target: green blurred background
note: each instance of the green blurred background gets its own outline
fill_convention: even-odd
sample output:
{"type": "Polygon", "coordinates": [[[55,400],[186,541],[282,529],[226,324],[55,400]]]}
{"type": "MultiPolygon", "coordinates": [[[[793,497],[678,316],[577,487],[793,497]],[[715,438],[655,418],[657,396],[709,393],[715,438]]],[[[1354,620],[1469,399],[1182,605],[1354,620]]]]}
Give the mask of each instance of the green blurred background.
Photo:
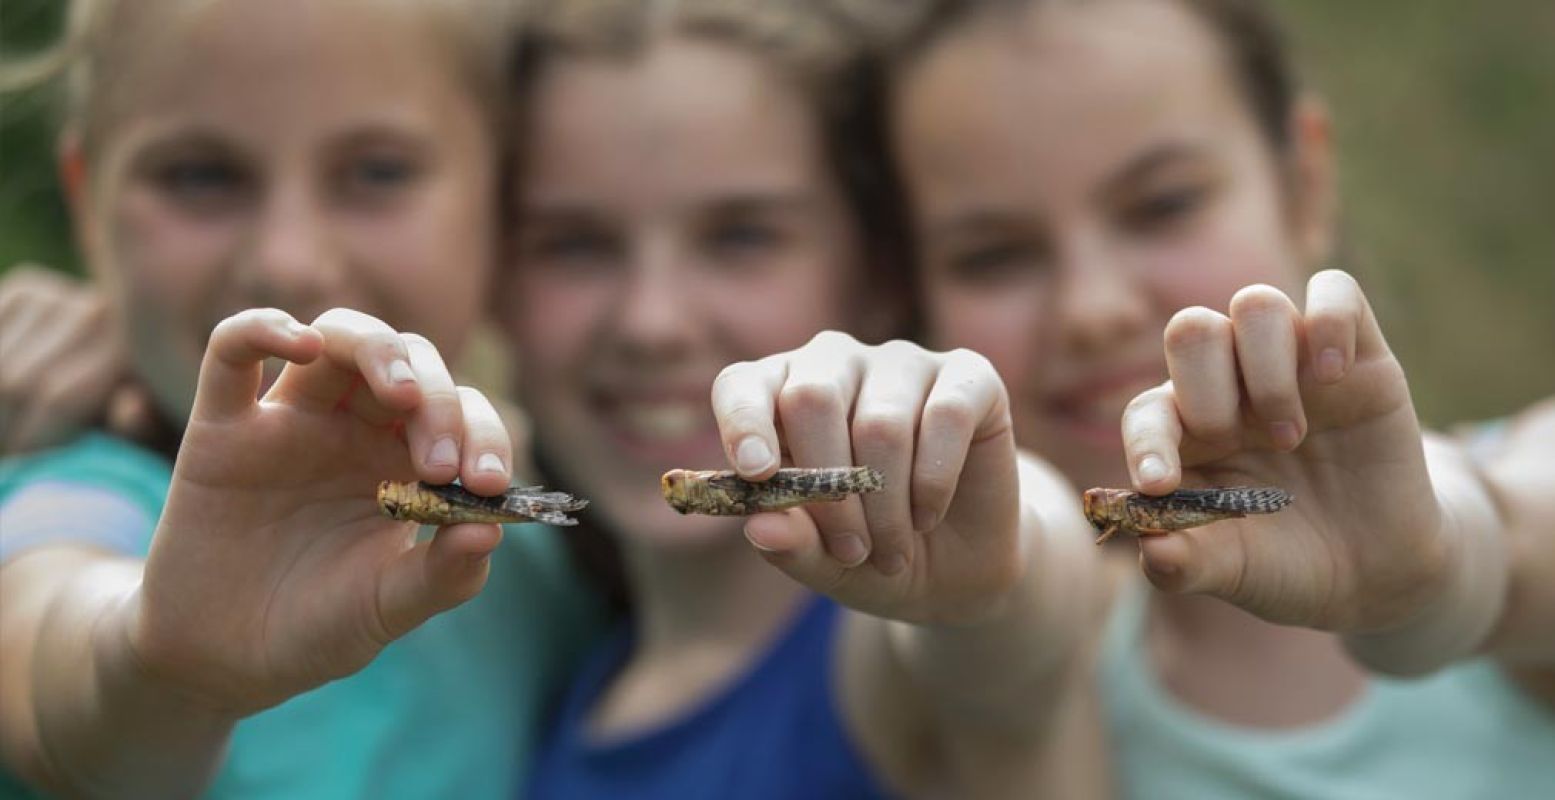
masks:
{"type": "MultiPolygon", "coordinates": [[[[1326,96],[1337,120],[1348,266],[1360,274],[1409,373],[1424,419],[1434,424],[1501,415],[1555,392],[1555,111],[1555,2],[1533,0],[1468,3],[1451,0],[1275,0],[1290,24],[1309,83],[1326,96]]],[[[78,271],[51,166],[54,100],[48,93],[32,92],[0,97],[0,271],[22,260],[78,271]]],[[[57,0],[5,0],[0,7],[0,45],[8,58],[47,44],[58,32],[63,4],[57,0]]]]}

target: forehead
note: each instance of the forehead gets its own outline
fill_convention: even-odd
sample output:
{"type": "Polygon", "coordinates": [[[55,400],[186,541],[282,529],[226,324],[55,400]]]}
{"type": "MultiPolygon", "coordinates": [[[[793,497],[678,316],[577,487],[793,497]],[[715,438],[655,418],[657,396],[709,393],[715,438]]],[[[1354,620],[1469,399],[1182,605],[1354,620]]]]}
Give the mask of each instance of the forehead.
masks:
{"type": "Polygon", "coordinates": [[[737,47],[689,38],[672,38],[655,42],[644,52],[628,59],[564,56],[549,66],[532,99],[534,108],[526,141],[526,193],[556,199],[572,193],[594,195],[606,190],[615,201],[691,202],[700,195],[731,188],[793,188],[812,184],[823,175],[817,120],[799,87],[763,59],[737,47]]]}
{"type": "Polygon", "coordinates": [[[221,0],[191,6],[165,20],[154,52],[132,54],[131,75],[116,86],[122,119],[159,124],[197,124],[239,136],[274,137],[279,129],[339,126],[364,120],[421,124],[479,110],[474,87],[459,85],[465,78],[441,31],[424,11],[412,11],[407,3],[270,1],[221,0]]]}
{"type": "Polygon", "coordinates": [[[1089,184],[1145,148],[1165,140],[1205,143],[1248,123],[1220,47],[1209,30],[1177,3],[1158,0],[1100,0],[1078,3],[1040,4],[1009,17],[991,16],[953,34],[905,71],[897,82],[897,137],[912,178],[984,187],[1032,181],[1089,184]]]}

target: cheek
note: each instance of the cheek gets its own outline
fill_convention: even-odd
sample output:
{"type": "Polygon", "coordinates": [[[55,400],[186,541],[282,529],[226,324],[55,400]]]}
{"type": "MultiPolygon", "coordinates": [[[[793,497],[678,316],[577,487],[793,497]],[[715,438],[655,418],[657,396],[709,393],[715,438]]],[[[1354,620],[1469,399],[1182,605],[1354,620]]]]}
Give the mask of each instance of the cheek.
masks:
{"type": "Polygon", "coordinates": [[[1143,274],[1165,317],[1184,307],[1198,305],[1225,312],[1233,295],[1240,289],[1253,284],[1269,284],[1289,294],[1299,303],[1303,276],[1276,212],[1254,203],[1225,203],[1226,210],[1194,232],[1194,236],[1154,252],[1143,274]]]}
{"type": "Polygon", "coordinates": [[[195,311],[212,306],[220,288],[231,276],[235,254],[241,240],[242,222],[229,216],[203,218],[176,212],[146,192],[130,190],[113,207],[107,268],[116,272],[115,281],[125,288],[142,314],[153,310],[178,317],[193,316],[195,311]]]}
{"type": "Polygon", "coordinates": [[[504,295],[497,312],[499,323],[521,355],[521,365],[526,378],[553,383],[552,377],[581,362],[596,331],[606,323],[612,306],[612,296],[616,291],[608,281],[580,280],[576,276],[527,270],[518,266],[519,272],[503,287],[504,295]]]}
{"type": "Polygon", "coordinates": [[[356,265],[356,279],[369,285],[345,288],[344,295],[376,297],[385,307],[380,314],[395,327],[424,334],[450,357],[459,351],[484,310],[482,306],[492,279],[494,256],[491,211],[472,202],[423,203],[391,215],[360,218],[352,222],[347,263],[356,265]]]}
{"type": "Polygon", "coordinates": [[[700,311],[711,323],[706,330],[715,338],[707,348],[727,361],[748,360],[798,348],[819,332],[826,330],[849,330],[843,266],[812,262],[817,268],[782,269],[735,279],[703,280],[695,293],[700,311]]]}
{"type": "Polygon", "coordinates": [[[970,290],[930,279],[925,287],[925,307],[935,349],[945,350],[962,347],[978,352],[989,359],[1007,385],[1013,389],[1030,384],[1042,360],[1040,354],[1044,346],[1042,321],[1044,304],[1042,293],[1034,288],[1012,291],[970,290]]]}

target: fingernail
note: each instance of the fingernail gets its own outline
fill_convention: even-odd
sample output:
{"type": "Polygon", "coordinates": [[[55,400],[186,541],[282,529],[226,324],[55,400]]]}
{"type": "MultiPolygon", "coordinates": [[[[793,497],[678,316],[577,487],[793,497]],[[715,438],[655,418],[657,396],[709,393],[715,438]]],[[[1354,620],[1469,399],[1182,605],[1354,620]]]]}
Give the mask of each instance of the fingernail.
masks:
{"type": "Polygon", "coordinates": [[[741,473],[746,475],[758,473],[765,469],[770,465],[772,458],[771,451],[763,440],[756,436],[749,436],[739,443],[736,453],[736,465],[741,473]]]}
{"type": "Polygon", "coordinates": [[[445,437],[437,441],[429,452],[427,459],[427,465],[433,467],[440,467],[458,465],[458,449],[453,439],[445,437]]]}
{"type": "Polygon", "coordinates": [[[1300,432],[1298,427],[1294,422],[1283,421],[1270,424],[1270,435],[1275,444],[1279,449],[1288,451],[1297,447],[1300,441],[1300,432]]]}
{"type": "Polygon", "coordinates": [[[481,472],[486,472],[499,473],[503,471],[505,466],[501,458],[495,454],[491,453],[484,453],[477,460],[475,466],[476,471],[481,472]]]}
{"type": "Polygon", "coordinates": [[[286,331],[295,337],[303,335],[309,330],[309,326],[295,320],[289,320],[286,325],[286,331]]]}
{"type": "Polygon", "coordinates": [[[1331,347],[1323,350],[1319,355],[1317,367],[1317,376],[1321,381],[1330,383],[1340,380],[1344,374],[1345,357],[1340,349],[1331,347]]]}
{"type": "Polygon", "coordinates": [[[912,511],[912,517],[915,531],[924,532],[931,530],[936,525],[936,515],[931,509],[924,507],[914,507],[912,511]]]}
{"type": "Polygon", "coordinates": [[[859,536],[855,534],[847,534],[832,540],[832,554],[840,562],[849,567],[854,567],[862,563],[868,556],[868,550],[859,536]]]}
{"type": "Polygon", "coordinates": [[[907,566],[907,558],[902,553],[895,553],[878,560],[877,564],[881,573],[888,576],[895,575],[903,571],[907,566]]]}
{"type": "Polygon", "coordinates": [[[1155,483],[1165,479],[1168,473],[1167,466],[1161,458],[1155,455],[1148,455],[1141,460],[1138,469],[1138,476],[1141,484],[1155,483]]]}
{"type": "Polygon", "coordinates": [[[414,382],[415,376],[408,363],[403,360],[395,360],[389,365],[387,373],[390,382],[396,384],[414,382]]]}
{"type": "Polygon", "coordinates": [[[776,553],[777,551],[764,545],[755,538],[752,534],[750,528],[747,526],[742,529],[745,537],[752,547],[761,552],[766,553],[776,553]]]}

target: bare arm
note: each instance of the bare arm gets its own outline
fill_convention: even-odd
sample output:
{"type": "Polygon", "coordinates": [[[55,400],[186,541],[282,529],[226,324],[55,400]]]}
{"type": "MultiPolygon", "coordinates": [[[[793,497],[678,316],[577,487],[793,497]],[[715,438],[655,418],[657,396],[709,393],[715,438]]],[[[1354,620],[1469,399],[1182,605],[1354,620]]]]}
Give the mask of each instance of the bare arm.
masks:
{"type": "Polygon", "coordinates": [[[6,744],[4,760],[15,773],[53,793],[86,797],[192,797],[200,791],[219,768],[236,716],[209,708],[143,672],[126,647],[127,623],[133,619],[143,563],[81,548],[51,545],[20,555],[0,567],[0,624],[5,630],[0,682],[6,702],[0,721],[6,744]]]}
{"type": "Polygon", "coordinates": [[[1032,756],[1049,740],[1056,707],[1095,612],[1094,597],[1101,563],[1079,515],[1076,494],[1047,467],[1017,460],[1006,390],[987,359],[966,350],[936,354],[902,341],[869,348],[841,334],[822,334],[798,350],[727,368],[714,385],[713,406],[730,460],[747,480],[763,480],[777,468],[776,452],[790,451],[796,467],[868,464],[884,475],[882,490],[840,502],[750,517],[745,534],[765,559],[805,585],[830,596],[853,610],[841,661],[842,705],[853,733],[897,790],[943,792],[958,796],[1002,786],[1014,794],[1029,794],[1047,781],[1032,756]]]}
{"type": "Polygon", "coordinates": [[[1094,653],[1105,610],[1101,554],[1091,543],[1091,529],[1079,512],[1072,487],[1047,464],[1022,457],[1020,468],[1024,573],[987,618],[965,625],[918,625],[858,615],[858,625],[882,628],[882,636],[851,638],[842,676],[853,704],[850,717],[865,722],[860,736],[895,761],[934,764],[943,780],[964,796],[1101,796],[1108,785],[1097,698],[1092,682],[1094,653]],[[867,721],[886,720],[887,708],[905,703],[917,705],[929,735],[916,745],[890,724],[869,725],[867,721]],[[894,692],[865,692],[861,688],[894,680],[894,692]]]}
{"type": "Polygon", "coordinates": [[[1500,511],[1506,532],[1510,573],[1507,600],[1501,617],[1484,648],[1510,666],[1528,688],[1555,706],[1555,455],[1555,400],[1547,400],[1520,415],[1508,433],[1505,444],[1483,466],[1483,477],[1500,511]]]}
{"type": "Polygon", "coordinates": [[[457,477],[471,490],[489,495],[508,486],[509,440],[493,408],[479,394],[456,389],[434,348],[356,312],[330,311],[309,327],[271,310],[244,312],[218,325],[201,369],[200,386],[161,517],[145,564],[48,547],[16,555],[4,567],[5,666],[20,665],[21,678],[6,670],[5,698],[22,697],[3,711],[8,761],[22,773],[71,796],[183,797],[196,795],[216,771],[235,721],[366,666],[384,646],[434,615],[462,603],[480,591],[501,532],[493,525],[453,525],[418,544],[414,524],[391,521],[378,513],[372,492],[379,480],[419,478],[442,483],[457,477]],[[255,401],[266,356],[291,360],[263,401],[255,401]],[[447,437],[457,444],[451,459],[440,458],[434,443],[447,437]]]}

